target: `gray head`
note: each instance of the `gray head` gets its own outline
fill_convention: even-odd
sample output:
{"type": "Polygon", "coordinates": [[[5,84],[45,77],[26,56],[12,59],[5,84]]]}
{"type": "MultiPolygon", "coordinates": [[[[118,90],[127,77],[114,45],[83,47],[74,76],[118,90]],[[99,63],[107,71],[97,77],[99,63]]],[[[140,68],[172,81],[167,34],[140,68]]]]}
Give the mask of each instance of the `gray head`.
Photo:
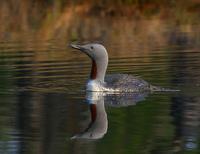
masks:
{"type": "Polygon", "coordinates": [[[92,68],[90,78],[94,80],[104,81],[104,78],[106,71],[108,63],[108,55],[106,50],[104,46],[100,44],[94,43],[91,43],[83,45],[79,45],[71,44],[70,46],[75,49],[77,49],[88,55],[91,58],[92,62],[92,68]]]}

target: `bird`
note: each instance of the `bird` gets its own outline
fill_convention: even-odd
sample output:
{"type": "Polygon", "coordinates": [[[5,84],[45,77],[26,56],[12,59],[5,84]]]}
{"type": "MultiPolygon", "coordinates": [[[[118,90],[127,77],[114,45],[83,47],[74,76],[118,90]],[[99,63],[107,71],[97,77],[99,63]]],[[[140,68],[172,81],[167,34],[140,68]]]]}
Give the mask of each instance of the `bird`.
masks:
{"type": "Polygon", "coordinates": [[[108,53],[106,49],[102,44],[96,43],[89,43],[81,45],[82,44],[75,44],[73,43],[69,45],[71,48],[76,49],[84,53],[91,59],[92,65],[90,75],[86,85],[86,91],[99,92],[110,92],[114,93],[119,92],[117,93],[124,92],[143,92],[164,91],[176,91],[178,90],[169,89],[156,86],[152,85],[139,77],[128,74],[110,74],[106,75],[106,71],[108,66],[108,61],[109,61],[108,57],[108,53]]]}

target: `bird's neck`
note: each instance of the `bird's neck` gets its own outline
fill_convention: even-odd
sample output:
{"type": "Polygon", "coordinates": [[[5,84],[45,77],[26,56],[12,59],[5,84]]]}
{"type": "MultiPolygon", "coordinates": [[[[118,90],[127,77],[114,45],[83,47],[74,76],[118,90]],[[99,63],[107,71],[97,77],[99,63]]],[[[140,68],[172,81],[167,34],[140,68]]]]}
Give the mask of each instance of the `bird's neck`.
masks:
{"type": "Polygon", "coordinates": [[[90,76],[90,80],[97,80],[101,82],[104,82],[104,78],[106,73],[108,63],[108,59],[96,60],[92,59],[92,66],[90,76]]]}
{"type": "Polygon", "coordinates": [[[91,80],[95,80],[97,76],[97,65],[95,61],[96,60],[92,60],[92,66],[91,70],[90,77],[91,80]]]}

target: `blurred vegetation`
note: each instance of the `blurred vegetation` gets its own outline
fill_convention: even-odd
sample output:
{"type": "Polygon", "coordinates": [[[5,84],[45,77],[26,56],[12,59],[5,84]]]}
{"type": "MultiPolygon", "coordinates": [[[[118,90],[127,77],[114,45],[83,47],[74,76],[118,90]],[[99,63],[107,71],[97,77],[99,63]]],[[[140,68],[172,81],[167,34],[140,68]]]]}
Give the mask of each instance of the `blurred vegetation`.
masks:
{"type": "MultiPolygon", "coordinates": [[[[195,23],[199,21],[200,13],[200,0],[161,0],[163,1],[155,0],[108,0],[110,1],[102,0],[87,0],[83,1],[79,0],[28,0],[30,1],[22,0],[9,0],[5,1],[0,1],[0,39],[10,37],[10,34],[17,33],[17,35],[22,34],[21,32],[35,33],[36,31],[43,35],[45,32],[45,35],[51,35],[52,31],[54,33],[60,32],[60,29],[64,29],[64,31],[73,31],[71,27],[73,26],[72,24],[77,17],[96,17],[100,18],[105,17],[113,18],[118,17],[124,17],[132,20],[147,19],[155,18],[161,20],[171,19],[177,23],[195,23]]],[[[76,40],[76,35],[74,34],[71,36],[76,40]]]]}

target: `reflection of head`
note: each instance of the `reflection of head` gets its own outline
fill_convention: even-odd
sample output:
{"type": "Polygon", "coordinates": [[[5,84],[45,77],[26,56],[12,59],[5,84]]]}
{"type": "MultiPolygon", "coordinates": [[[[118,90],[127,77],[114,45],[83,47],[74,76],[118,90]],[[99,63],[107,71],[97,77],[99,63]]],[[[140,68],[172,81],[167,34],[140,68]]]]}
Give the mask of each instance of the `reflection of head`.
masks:
{"type": "Polygon", "coordinates": [[[108,123],[107,116],[104,105],[104,97],[103,97],[97,93],[94,92],[94,93],[91,92],[87,94],[87,101],[89,104],[91,116],[91,120],[90,124],[89,124],[87,129],[86,129],[82,132],[72,137],[72,139],[99,139],[103,137],[107,131],[108,123]]]}

